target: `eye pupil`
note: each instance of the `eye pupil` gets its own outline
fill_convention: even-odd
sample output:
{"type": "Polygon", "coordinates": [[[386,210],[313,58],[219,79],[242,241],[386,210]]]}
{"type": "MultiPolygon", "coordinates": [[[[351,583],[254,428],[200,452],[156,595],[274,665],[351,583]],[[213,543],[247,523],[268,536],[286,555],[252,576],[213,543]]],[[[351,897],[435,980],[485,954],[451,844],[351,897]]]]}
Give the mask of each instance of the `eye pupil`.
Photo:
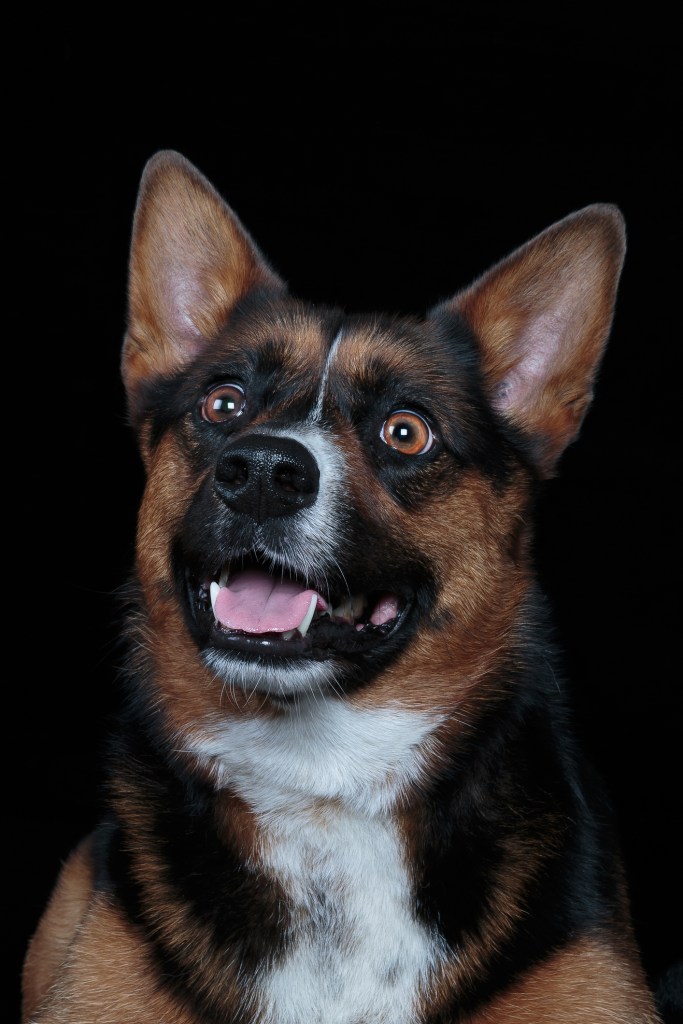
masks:
{"type": "Polygon", "coordinates": [[[237,403],[234,399],[226,398],[216,398],[213,402],[213,409],[217,412],[229,412],[234,411],[237,407],[237,403]]]}
{"type": "Polygon", "coordinates": [[[243,412],[245,405],[245,396],[242,388],[234,384],[221,384],[212,388],[200,403],[201,417],[209,422],[220,423],[228,421],[237,417],[243,412]]]}

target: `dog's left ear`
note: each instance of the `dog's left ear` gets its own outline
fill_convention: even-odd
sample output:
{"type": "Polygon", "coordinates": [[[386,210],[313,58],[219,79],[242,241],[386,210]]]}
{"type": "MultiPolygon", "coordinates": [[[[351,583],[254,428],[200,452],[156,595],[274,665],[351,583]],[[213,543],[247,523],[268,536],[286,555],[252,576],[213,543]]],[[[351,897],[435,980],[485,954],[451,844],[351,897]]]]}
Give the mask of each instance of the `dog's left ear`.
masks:
{"type": "Polygon", "coordinates": [[[616,206],[597,204],[585,208],[561,220],[501,261],[461,293],[437,309],[461,314],[473,330],[481,346],[486,381],[494,407],[524,433],[541,476],[552,476],[560,455],[577,434],[592,397],[593,384],[612,321],[617,288],[625,252],[624,220],[616,206]]]}

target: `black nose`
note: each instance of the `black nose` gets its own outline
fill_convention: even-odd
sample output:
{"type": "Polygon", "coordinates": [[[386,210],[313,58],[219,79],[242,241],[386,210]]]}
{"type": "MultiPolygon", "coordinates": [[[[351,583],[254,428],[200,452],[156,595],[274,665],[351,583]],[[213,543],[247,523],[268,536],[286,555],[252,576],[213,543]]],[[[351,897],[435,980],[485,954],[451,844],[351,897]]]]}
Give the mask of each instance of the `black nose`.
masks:
{"type": "Polygon", "coordinates": [[[270,518],[291,515],[315,502],[318,493],[319,475],[318,465],[309,450],[295,439],[266,435],[253,434],[226,446],[219,459],[215,474],[214,490],[230,508],[249,516],[259,523],[270,518]]]}

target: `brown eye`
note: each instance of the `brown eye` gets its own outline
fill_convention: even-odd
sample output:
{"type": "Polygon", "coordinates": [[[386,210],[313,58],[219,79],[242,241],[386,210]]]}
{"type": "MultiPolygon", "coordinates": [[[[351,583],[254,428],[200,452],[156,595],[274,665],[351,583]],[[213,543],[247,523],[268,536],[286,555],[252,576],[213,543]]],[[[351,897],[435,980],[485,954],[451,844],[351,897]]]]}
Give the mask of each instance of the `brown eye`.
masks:
{"type": "Polygon", "coordinates": [[[221,423],[234,419],[242,413],[245,405],[245,396],[243,391],[237,384],[221,384],[214,387],[206,394],[201,403],[200,408],[203,419],[213,423],[221,423]]]}
{"type": "Polygon", "coordinates": [[[434,435],[427,421],[419,414],[406,410],[398,410],[390,415],[384,423],[381,429],[380,435],[383,441],[390,447],[403,454],[412,456],[424,454],[432,448],[435,441],[434,435]]]}

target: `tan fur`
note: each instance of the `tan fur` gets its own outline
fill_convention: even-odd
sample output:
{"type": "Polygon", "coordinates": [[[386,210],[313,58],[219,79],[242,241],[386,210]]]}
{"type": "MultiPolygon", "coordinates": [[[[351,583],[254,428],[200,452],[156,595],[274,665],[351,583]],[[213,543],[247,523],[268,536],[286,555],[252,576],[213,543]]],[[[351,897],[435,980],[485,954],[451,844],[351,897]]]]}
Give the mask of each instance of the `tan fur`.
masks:
{"type": "MultiPolygon", "coordinates": [[[[146,954],[133,929],[109,903],[105,895],[91,893],[89,845],[86,840],[74,853],[65,867],[45,915],[31,945],[25,968],[26,983],[22,1019],[27,1024],[163,1024],[201,1024],[197,1017],[156,988],[146,954]]],[[[580,940],[527,973],[514,986],[473,1015],[463,1019],[462,1024],[656,1024],[660,1019],[654,1010],[628,933],[618,939],[607,935],[580,940]]],[[[162,888],[154,895],[160,907],[168,906],[168,915],[161,926],[178,944],[188,940],[197,945],[197,957],[214,956],[209,945],[204,946],[194,931],[185,933],[182,909],[167,902],[162,888]]],[[[457,973],[464,979],[481,971],[475,948],[466,957],[445,970],[436,985],[434,1010],[438,1004],[438,988],[445,992],[457,973]]],[[[514,917],[514,858],[510,863],[511,876],[501,880],[502,912],[507,904],[514,917]]],[[[506,913],[502,913],[495,927],[502,929],[488,937],[494,944],[504,936],[506,913]]],[[[150,880],[159,877],[153,864],[140,866],[150,880]]],[[[216,969],[224,985],[226,964],[216,964],[216,969]]],[[[532,859],[522,869],[525,874],[533,864],[534,850],[525,851],[532,859]]]]}
{"type": "Polygon", "coordinates": [[[25,970],[26,981],[22,1017],[24,1024],[173,1024],[202,1024],[197,1018],[157,988],[145,951],[134,929],[110,902],[105,893],[93,893],[87,876],[91,873],[87,844],[77,850],[65,867],[50,905],[32,944],[25,970]]]}
{"type": "MultiPolygon", "coordinates": [[[[145,611],[137,625],[138,657],[148,660],[146,697],[157,728],[181,766],[212,779],[183,746],[226,716],[286,714],[275,700],[219,686],[203,662],[178,602],[170,548],[205,473],[192,467],[193,425],[176,423],[153,446],[147,424],[138,422],[138,402],[146,384],[181,369],[211,343],[228,363],[231,341],[224,331],[237,305],[254,287],[274,295],[284,288],[240,223],[205,179],[177,153],[154,157],[143,176],[133,235],[128,335],[124,346],[123,371],[148,480],[139,517],[135,568],[145,611]],[[191,290],[176,267],[190,263],[195,270],[191,290]]],[[[436,566],[438,601],[414,639],[376,679],[347,698],[359,709],[400,702],[404,708],[444,714],[427,761],[437,772],[441,755],[476,730],[479,716],[507,696],[498,671],[524,643],[515,631],[533,575],[527,523],[533,467],[520,463],[502,498],[495,483],[473,468],[460,469],[456,487],[425,475],[419,513],[391,497],[353,425],[331,411],[335,440],[343,450],[349,502],[375,527],[389,550],[404,545],[436,566]]],[[[534,440],[537,474],[551,475],[559,455],[575,435],[588,404],[596,366],[607,336],[623,249],[621,219],[610,207],[594,207],[565,219],[494,268],[442,308],[462,315],[481,341],[487,385],[494,405],[534,440]],[[537,338],[550,317],[554,344],[538,388],[537,338]]],[[[142,935],[105,892],[94,891],[88,841],[69,859],[27,954],[24,976],[24,1024],[201,1024],[179,994],[161,988],[142,935]]],[[[657,1020],[627,924],[623,936],[585,936],[537,966],[461,1024],[652,1024],[657,1020]]],[[[134,841],[126,851],[152,936],[168,953],[191,951],[200,992],[228,1015],[241,1003],[240,966],[177,896],[154,841],[154,828],[134,774],[113,784],[113,802],[134,841]]],[[[479,932],[446,958],[424,986],[423,997],[434,1014],[482,973],[525,912],[525,894],[563,841],[566,821],[548,810],[532,836],[521,829],[504,840],[504,855],[479,932]]],[[[462,392],[444,390],[440,367],[428,368],[409,340],[420,322],[404,320],[400,342],[392,342],[392,331],[380,320],[349,328],[329,370],[352,387],[371,388],[377,367],[421,379],[444,403],[462,392]]],[[[294,303],[280,308],[267,303],[249,328],[254,351],[269,345],[282,354],[289,401],[315,402],[329,345],[313,315],[294,303]]],[[[250,806],[226,789],[214,800],[212,826],[219,841],[249,864],[263,864],[264,840],[250,806]]],[[[419,846],[426,819],[418,786],[396,808],[407,864],[419,846]]],[[[252,420],[254,429],[271,421],[267,407],[252,420]]],[[[280,886],[276,884],[275,913],[280,913],[280,886]]]]}
{"type": "Polygon", "coordinates": [[[90,857],[91,840],[88,836],[72,853],[65,864],[37,929],[32,939],[24,962],[23,977],[24,1018],[33,1017],[47,996],[69,954],[71,946],[88,908],[93,883],[90,857]]]}
{"type": "Polygon", "coordinates": [[[579,940],[526,974],[512,988],[483,1009],[465,1020],[461,1024],[585,1024],[656,1024],[660,1019],[653,1007],[639,966],[632,956],[623,952],[620,941],[609,934],[579,940]]]}

